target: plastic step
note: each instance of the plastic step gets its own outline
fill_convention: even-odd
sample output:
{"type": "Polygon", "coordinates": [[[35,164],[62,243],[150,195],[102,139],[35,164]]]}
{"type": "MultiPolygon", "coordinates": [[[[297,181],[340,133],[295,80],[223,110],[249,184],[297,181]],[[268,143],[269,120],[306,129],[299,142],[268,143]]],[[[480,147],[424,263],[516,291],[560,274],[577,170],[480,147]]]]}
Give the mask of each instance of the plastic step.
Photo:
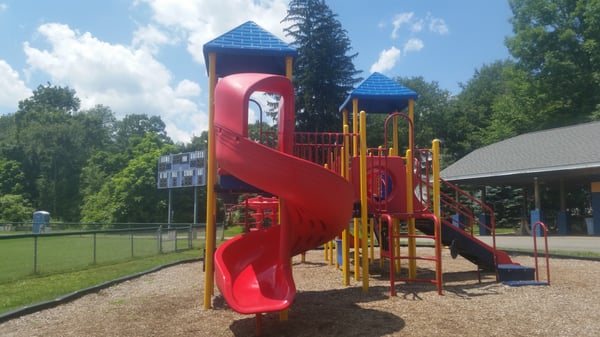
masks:
{"type": "Polygon", "coordinates": [[[549,286],[549,282],[539,281],[504,281],[503,284],[513,287],[526,286],[549,286]]]}
{"type": "Polygon", "coordinates": [[[535,269],[531,267],[524,266],[517,264],[499,264],[497,268],[498,274],[498,281],[502,282],[511,281],[531,281],[535,280],[535,275],[534,277],[535,269]]]}

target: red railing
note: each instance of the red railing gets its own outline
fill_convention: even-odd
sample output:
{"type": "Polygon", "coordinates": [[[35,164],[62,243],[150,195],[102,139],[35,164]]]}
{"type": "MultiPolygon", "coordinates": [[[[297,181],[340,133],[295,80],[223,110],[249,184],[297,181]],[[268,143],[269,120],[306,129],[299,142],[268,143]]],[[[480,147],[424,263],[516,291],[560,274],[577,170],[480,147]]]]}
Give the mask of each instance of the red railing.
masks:
{"type": "Polygon", "coordinates": [[[547,229],[546,225],[542,222],[538,221],[533,225],[532,232],[534,244],[534,251],[535,269],[535,273],[536,281],[539,281],[538,253],[537,246],[537,228],[542,227],[545,246],[546,273],[547,281],[548,285],[550,285],[550,278],[549,255],[548,250],[547,233],[547,229]]]}
{"type": "Polygon", "coordinates": [[[348,146],[350,147],[348,152],[352,154],[352,143],[354,139],[358,139],[358,135],[349,133],[348,134],[340,133],[323,133],[301,132],[295,132],[294,137],[295,144],[293,154],[298,157],[312,162],[321,165],[327,164],[330,169],[340,173],[342,166],[341,160],[345,137],[347,137],[348,146]]]}
{"type": "Polygon", "coordinates": [[[387,223],[388,243],[387,251],[382,250],[382,256],[386,257],[389,261],[390,281],[390,296],[395,296],[395,281],[415,282],[434,283],[440,296],[442,293],[442,280],[440,235],[441,231],[440,224],[440,220],[432,213],[419,214],[419,218],[423,218],[431,220],[434,225],[434,235],[414,234],[405,234],[395,231],[393,223],[393,216],[390,214],[381,214],[379,218],[382,227],[387,223]],[[426,278],[396,277],[395,266],[395,261],[402,260],[421,260],[434,262],[436,271],[434,279],[426,278]],[[435,250],[434,257],[401,255],[396,255],[395,251],[396,241],[402,238],[417,239],[430,239],[434,240],[434,244],[435,250]]]}
{"type": "MultiPolygon", "coordinates": [[[[491,236],[494,250],[496,250],[495,229],[495,218],[493,210],[489,206],[457,186],[445,180],[441,179],[444,187],[449,189],[455,193],[456,197],[454,198],[446,193],[440,193],[443,205],[447,205],[447,209],[457,210],[459,214],[465,215],[469,220],[469,226],[467,227],[473,236],[473,228],[475,224],[488,230],[491,236]],[[490,215],[490,224],[482,222],[474,215],[470,207],[459,201],[460,198],[464,198],[470,203],[480,208],[485,215],[490,215]]],[[[447,218],[451,218],[451,214],[457,214],[455,213],[451,213],[446,210],[442,215],[443,221],[447,221],[447,218]]]]}

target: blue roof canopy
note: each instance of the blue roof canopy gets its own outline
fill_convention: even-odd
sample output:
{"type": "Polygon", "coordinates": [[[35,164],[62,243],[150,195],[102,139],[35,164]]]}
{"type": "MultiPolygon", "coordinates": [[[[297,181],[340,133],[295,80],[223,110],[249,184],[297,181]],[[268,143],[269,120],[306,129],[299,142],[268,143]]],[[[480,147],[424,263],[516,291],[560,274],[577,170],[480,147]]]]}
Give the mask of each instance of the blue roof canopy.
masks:
{"type": "Polygon", "coordinates": [[[358,111],[364,110],[368,113],[382,113],[387,114],[402,110],[408,106],[409,99],[415,100],[419,97],[416,92],[377,72],[374,72],[355,89],[349,95],[339,109],[341,112],[343,109],[352,110],[352,99],[358,98],[358,111]]]}
{"type": "Polygon", "coordinates": [[[213,52],[217,54],[216,69],[217,76],[221,77],[236,73],[249,72],[255,72],[285,75],[285,58],[289,56],[296,57],[297,51],[281,40],[252,21],[248,21],[224,34],[208,42],[203,46],[203,50],[207,72],[209,68],[209,60],[208,55],[213,52]]]}

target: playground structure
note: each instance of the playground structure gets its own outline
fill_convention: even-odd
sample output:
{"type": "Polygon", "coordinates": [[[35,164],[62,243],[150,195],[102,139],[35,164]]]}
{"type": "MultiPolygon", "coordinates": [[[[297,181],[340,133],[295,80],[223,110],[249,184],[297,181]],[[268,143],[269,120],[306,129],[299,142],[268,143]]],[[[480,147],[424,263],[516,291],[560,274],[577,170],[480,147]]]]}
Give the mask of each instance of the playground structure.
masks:
{"type": "Polygon", "coordinates": [[[414,105],[417,93],[378,73],[373,74],[354,90],[340,108],[343,118],[342,132],[326,133],[294,132],[294,90],[290,79],[294,50],[252,22],[248,22],[204,45],[210,84],[210,99],[208,167],[206,268],[204,308],[210,308],[214,281],[231,308],[240,313],[257,315],[257,330],[262,312],[281,312],[283,318],[296,293],[290,258],[316,247],[331,247],[332,239],[341,238],[343,283],[348,286],[350,278],[350,246],[354,247],[354,279],[362,281],[364,291],[368,291],[369,263],[373,262],[373,246],[379,246],[381,264],[388,260],[391,296],[395,295],[396,281],[434,283],[438,293],[442,294],[441,246],[449,246],[453,257],[460,255],[474,263],[478,271],[495,272],[498,281],[534,281],[534,268],[524,267],[512,261],[508,254],[477,239],[473,229],[478,226],[480,234],[495,234],[495,221],[491,209],[455,186],[439,178],[439,142],[434,140],[430,149],[416,149],[414,142],[414,105]],[[215,185],[220,191],[249,190],[269,197],[267,207],[263,199],[251,199],[257,225],[253,230],[225,242],[215,250],[214,234],[216,198],[215,185]],[[256,141],[248,138],[248,112],[251,96],[254,92],[267,92],[281,97],[277,134],[256,141]],[[366,113],[388,113],[384,128],[384,144],[377,148],[367,148],[366,113]],[[417,239],[432,242],[432,256],[416,256],[417,239]],[[417,262],[432,263],[434,277],[422,277],[417,274],[417,262]],[[407,148],[400,150],[399,125],[405,125],[408,133],[407,148]],[[471,207],[460,202],[458,196],[478,205],[485,213],[479,217],[474,215],[471,207]],[[271,227],[259,226],[267,208],[271,217],[271,227]],[[277,196],[278,210],[274,209],[271,196],[277,196]],[[401,272],[406,260],[406,274],[401,272]]]}

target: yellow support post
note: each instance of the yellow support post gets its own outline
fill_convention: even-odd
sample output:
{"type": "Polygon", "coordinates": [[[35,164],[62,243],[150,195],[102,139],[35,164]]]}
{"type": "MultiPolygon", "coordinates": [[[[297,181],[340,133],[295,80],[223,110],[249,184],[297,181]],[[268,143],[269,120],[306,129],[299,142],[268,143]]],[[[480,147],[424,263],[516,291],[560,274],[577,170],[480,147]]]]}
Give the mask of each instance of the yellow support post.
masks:
{"type": "MultiPolygon", "coordinates": [[[[343,282],[344,286],[348,286],[350,284],[349,263],[349,248],[348,225],[342,232],[342,264],[343,282]]],[[[350,140],[348,135],[349,131],[349,126],[347,122],[347,112],[348,111],[344,110],[344,124],[343,128],[344,136],[344,147],[343,152],[346,159],[343,163],[344,167],[345,176],[347,180],[350,180],[350,169],[349,165],[350,161],[350,140]]]]}
{"type": "Polygon", "coordinates": [[[334,241],[329,241],[329,263],[330,265],[334,265],[334,260],[335,256],[334,251],[334,241]]]}
{"type": "Polygon", "coordinates": [[[344,108],[342,111],[342,128],[345,135],[347,133],[346,128],[347,125],[349,125],[348,120],[348,111],[344,108]]]}
{"type": "MultiPolygon", "coordinates": [[[[399,237],[394,238],[394,256],[400,256],[401,252],[401,242],[399,237]]],[[[393,232],[398,235],[399,235],[401,230],[400,221],[397,217],[392,219],[393,228],[393,232]]],[[[394,264],[395,272],[399,273],[401,270],[401,260],[397,258],[394,262],[394,264]]]]}
{"type": "MultiPolygon", "coordinates": [[[[359,274],[360,270],[359,261],[360,261],[359,256],[359,221],[358,217],[353,219],[354,249],[354,279],[359,281],[359,274]]],[[[359,99],[355,98],[352,100],[353,104],[353,133],[356,134],[358,133],[359,122],[358,117],[358,100],[359,99]]],[[[353,143],[353,155],[354,157],[358,156],[358,139],[354,136],[353,143]]],[[[363,200],[361,195],[361,210],[363,204],[366,204],[366,199],[363,200]]],[[[363,175],[366,175],[366,170],[364,173],[362,170],[362,165],[360,175],[362,180],[363,175]]],[[[360,136],[361,144],[363,140],[362,134],[360,136]]],[[[361,151],[361,156],[363,155],[361,151]]]]}
{"type": "Polygon", "coordinates": [[[214,254],[216,235],[216,195],[214,190],[214,186],[216,182],[216,164],[215,153],[216,151],[214,129],[214,93],[217,81],[216,74],[216,53],[209,53],[209,107],[207,165],[207,197],[206,218],[205,241],[205,257],[204,304],[204,309],[211,309],[211,299],[214,289],[214,254]]]}
{"type": "MultiPolygon", "coordinates": [[[[408,234],[409,234],[408,243],[409,269],[409,278],[416,278],[416,239],[412,236],[416,235],[415,218],[407,218],[408,234]]],[[[410,148],[406,153],[406,182],[407,190],[406,194],[407,200],[407,213],[412,215],[413,211],[413,154],[410,148]]]]}
{"type": "Polygon", "coordinates": [[[372,218],[370,219],[369,220],[369,255],[370,259],[369,260],[370,264],[374,264],[374,253],[375,255],[374,248],[374,219],[372,218]]]}
{"type": "MultiPolygon", "coordinates": [[[[366,155],[367,151],[366,140],[366,112],[361,110],[360,115],[360,167],[361,173],[360,177],[361,207],[361,237],[362,267],[362,271],[363,291],[368,291],[369,282],[368,265],[367,234],[368,221],[367,196],[367,164],[366,155]]],[[[355,245],[355,251],[358,251],[358,245],[355,245]]],[[[358,264],[357,259],[354,264],[358,264]]]]}
{"type": "Polygon", "coordinates": [[[413,142],[414,136],[414,129],[413,131],[414,126],[414,105],[415,101],[411,98],[408,103],[409,103],[408,108],[408,114],[411,124],[413,127],[409,127],[409,145],[408,147],[411,151],[414,150],[414,146],[413,142]]]}
{"type": "MultiPolygon", "coordinates": [[[[412,213],[414,209],[413,200],[413,168],[414,134],[414,100],[410,99],[408,103],[408,114],[411,127],[409,127],[409,146],[410,156],[407,151],[407,196],[408,200],[407,209],[407,213],[412,213]],[[410,169],[408,168],[410,163],[410,169]]],[[[409,237],[409,254],[410,260],[409,269],[409,278],[416,278],[416,260],[414,259],[416,256],[416,240],[412,237],[412,244],[409,237]]],[[[415,222],[414,217],[407,220],[409,235],[416,235],[415,222]]]]}
{"type": "Polygon", "coordinates": [[[293,57],[291,56],[286,56],[285,62],[286,64],[286,77],[290,80],[292,80],[293,70],[293,57]]]}

